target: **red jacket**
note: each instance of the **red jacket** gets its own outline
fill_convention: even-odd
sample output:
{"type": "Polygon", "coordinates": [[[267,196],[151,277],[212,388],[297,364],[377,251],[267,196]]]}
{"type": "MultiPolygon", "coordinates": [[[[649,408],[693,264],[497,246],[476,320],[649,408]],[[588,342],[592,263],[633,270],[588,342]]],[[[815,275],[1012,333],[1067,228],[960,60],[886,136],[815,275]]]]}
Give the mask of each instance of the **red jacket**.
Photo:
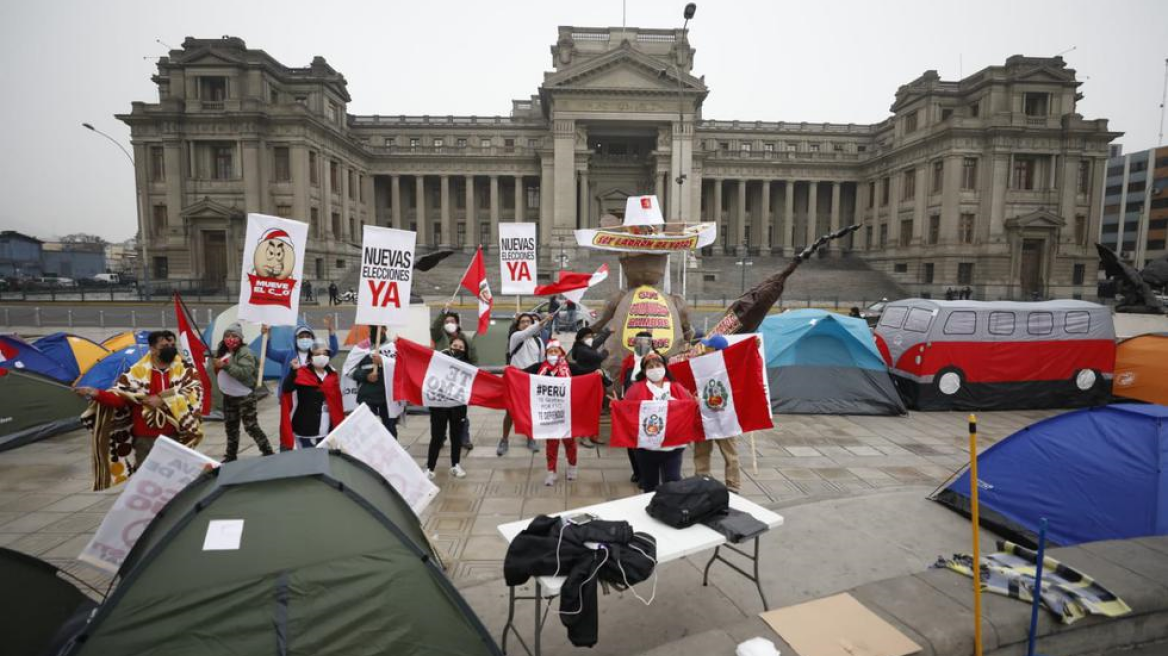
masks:
{"type": "MultiPolygon", "coordinates": [[[[132,419],[132,425],[131,432],[134,437],[152,439],[162,435],[173,437],[177,434],[177,427],[168,421],[160,428],[149,425],[142,416],[142,405],[134,402],[116,393],[106,390],[97,391],[94,400],[103,405],[116,408],[131,407],[132,419]]],[[[159,394],[170,387],[168,372],[152,368],[149,392],[153,395],[159,394]]]]}
{"type": "Polygon", "coordinates": [[[312,366],[302,366],[290,372],[281,385],[281,411],[280,438],[281,446],[287,450],[295,447],[293,424],[294,415],[305,412],[309,413],[308,418],[327,411],[329,422],[329,430],[335,429],[344,419],[343,402],[338,373],[330,367],[326,369],[326,374],[323,380],[317,376],[312,366]]]}

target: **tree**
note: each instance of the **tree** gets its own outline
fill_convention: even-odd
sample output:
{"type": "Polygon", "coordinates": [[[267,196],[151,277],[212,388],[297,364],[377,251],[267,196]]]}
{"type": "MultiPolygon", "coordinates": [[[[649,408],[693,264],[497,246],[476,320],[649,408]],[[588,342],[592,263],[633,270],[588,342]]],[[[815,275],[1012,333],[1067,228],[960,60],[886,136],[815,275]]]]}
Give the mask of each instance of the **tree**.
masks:
{"type": "Polygon", "coordinates": [[[65,243],[92,244],[98,244],[105,245],[109,243],[103,238],[101,236],[83,233],[74,233],[60,237],[60,242],[65,243]]]}

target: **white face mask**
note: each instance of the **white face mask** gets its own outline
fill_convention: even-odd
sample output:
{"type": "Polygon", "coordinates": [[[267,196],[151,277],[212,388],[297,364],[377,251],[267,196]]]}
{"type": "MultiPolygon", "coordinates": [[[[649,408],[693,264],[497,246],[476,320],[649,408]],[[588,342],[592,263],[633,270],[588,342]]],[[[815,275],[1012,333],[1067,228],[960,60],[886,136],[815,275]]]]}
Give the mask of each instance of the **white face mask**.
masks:
{"type": "Polygon", "coordinates": [[[297,347],[301,351],[308,351],[312,346],[313,342],[313,338],[300,338],[296,340],[297,347]]]}
{"type": "Polygon", "coordinates": [[[583,344],[589,347],[593,346],[593,338],[589,337],[583,339],[583,344]]]}
{"type": "Polygon", "coordinates": [[[447,334],[454,334],[458,329],[458,325],[452,322],[444,323],[444,329],[447,334]]]}
{"type": "Polygon", "coordinates": [[[547,355],[547,361],[550,365],[554,366],[558,364],[560,357],[557,355],[547,355]]]}
{"type": "Polygon", "coordinates": [[[649,380],[655,383],[660,381],[664,379],[665,375],[665,368],[655,368],[646,370],[646,375],[649,380]]]}
{"type": "Polygon", "coordinates": [[[312,356],[312,365],[318,369],[324,369],[329,363],[330,358],[326,355],[316,355],[312,356]]]}

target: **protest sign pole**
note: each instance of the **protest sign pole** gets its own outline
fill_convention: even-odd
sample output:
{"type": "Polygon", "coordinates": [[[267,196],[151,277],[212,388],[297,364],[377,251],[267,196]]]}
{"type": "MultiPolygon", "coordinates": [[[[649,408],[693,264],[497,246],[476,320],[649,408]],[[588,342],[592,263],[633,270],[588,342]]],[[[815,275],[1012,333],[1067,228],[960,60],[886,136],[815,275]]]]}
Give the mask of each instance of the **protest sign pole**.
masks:
{"type": "Polygon", "coordinates": [[[266,360],[266,354],[269,336],[268,331],[264,331],[262,335],[260,352],[260,356],[255,387],[258,388],[263,385],[264,371],[266,360]]]}
{"type": "Polygon", "coordinates": [[[751,448],[752,452],[753,464],[753,474],[758,477],[758,459],[756,443],[755,436],[753,431],[750,436],[751,448]]]}
{"type": "MultiPolygon", "coordinates": [[[[380,346],[384,327],[380,325],[377,326],[375,341],[373,343],[371,349],[375,354],[380,346]]],[[[373,365],[375,370],[379,369],[378,365],[374,360],[373,365]]]]}

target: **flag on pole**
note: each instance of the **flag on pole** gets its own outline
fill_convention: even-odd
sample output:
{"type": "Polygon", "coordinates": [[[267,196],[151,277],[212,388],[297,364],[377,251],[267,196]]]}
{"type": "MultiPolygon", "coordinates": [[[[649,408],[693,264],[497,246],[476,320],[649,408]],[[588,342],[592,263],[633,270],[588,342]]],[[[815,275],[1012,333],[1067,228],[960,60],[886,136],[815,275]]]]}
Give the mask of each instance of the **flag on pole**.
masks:
{"type": "Polygon", "coordinates": [[[610,446],[632,448],[655,448],[683,446],[688,443],[702,441],[697,403],[691,399],[664,401],[616,401],[611,404],[612,432],[610,446]]]}
{"type": "Polygon", "coordinates": [[[560,294],[574,303],[579,303],[587,290],[603,281],[608,277],[608,264],[604,264],[591,274],[563,271],[559,272],[559,279],[554,283],[537,286],[534,293],[539,296],[548,296],[560,294]]]}
{"type": "Polygon", "coordinates": [[[459,284],[478,299],[478,314],[479,318],[476,335],[482,335],[487,332],[490,322],[490,314],[493,303],[493,299],[487,279],[481,244],[459,284]]]}
{"type": "Polygon", "coordinates": [[[704,437],[709,440],[733,437],[744,433],[773,427],[764,377],[764,369],[756,341],[747,339],[718,351],[670,365],[675,381],[693,394],[698,403],[704,437]]]}
{"type": "Polygon", "coordinates": [[[201,414],[206,415],[210,413],[212,404],[211,383],[206,367],[208,349],[200,336],[197,326],[191,317],[178,292],[174,292],[174,303],[178,336],[177,345],[182,356],[193,364],[204,391],[202,401],[201,414]]]}
{"type": "Polygon", "coordinates": [[[570,377],[558,377],[533,375],[508,366],[504,372],[504,378],[507,409],[515,425],[516,432],[537,439],[558,439],[599,435],[599,422],[603,401],[603,380],[600,375],[592,374],[570,377]]]}
{"type": "Polygon", "coordinates": [[[429,348],[400,337],[396,340],[397,358],[393,379],[393,398],[426,407],[454,407],[462,405],[473,405],[501,409],[505,408],[504,387],[502,378],[429,348]]]}

